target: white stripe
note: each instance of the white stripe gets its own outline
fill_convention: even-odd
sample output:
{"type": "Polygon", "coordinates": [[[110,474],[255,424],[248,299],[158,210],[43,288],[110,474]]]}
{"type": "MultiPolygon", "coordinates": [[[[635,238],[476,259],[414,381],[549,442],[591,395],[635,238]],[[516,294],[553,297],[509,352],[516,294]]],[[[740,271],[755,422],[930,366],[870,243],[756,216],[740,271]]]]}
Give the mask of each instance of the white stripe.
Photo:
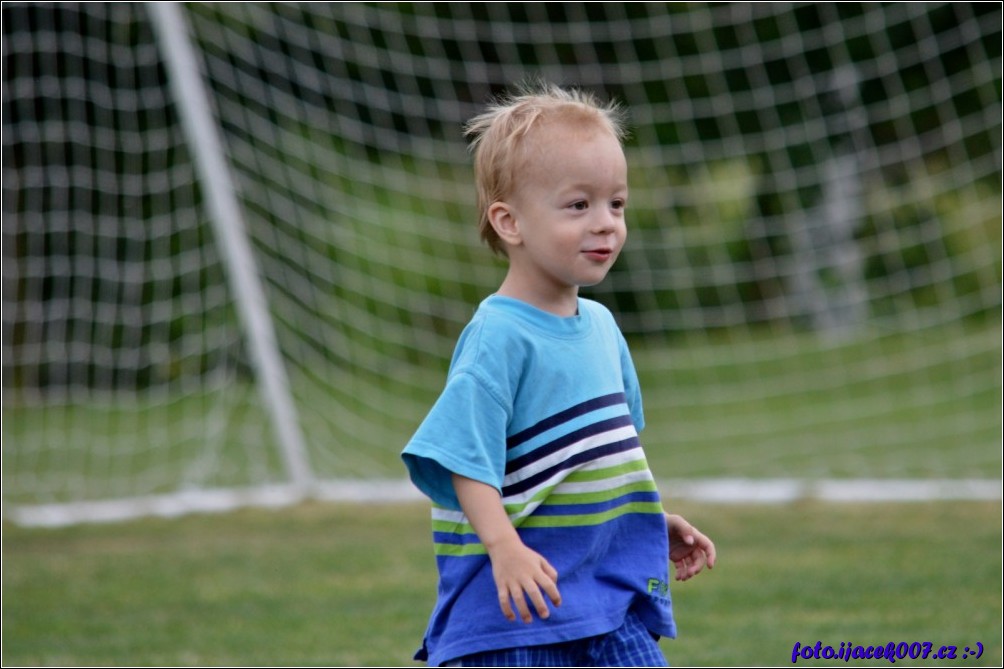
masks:
{"type": "MultiPolygon", "coordinates": [[[[581,468],[570,470],[560,470],[540,484],[517,495],[512,495],[506,498],[506,503],[519,504],[527,502],[543,489],[556,486],[563,492],[599,492],[617,487],[617,481],[627,475],[620,475],[600,480],[569,483],[563,480],[573,471],[590,471],[637,461],[644,457],[639,448],[630,450],[611,454],[598,459],[581,468]]],[[[643,478],[652,479],[651,473],[647,468],[642,471],[628,473],[643,478]]]]}
{"type": "Polygon", "coordinates": [[[633,437],[638,437],[634,425],[628,425],[587,437],[558,450],[539,460],[535,460],[520,469],[507,474],[504,480],[503,487],[519,482],[552,466],[568,460],[571,456],[589,449],[633,437]]]}
{"type": "MultiPolygon", "coordinates": [[[[517,494],[505,497],[505,503],[510,504],[522,504],[528,502],[541,490],[559,485],[564,486],[563,480],[573,471],[587,471],[595,469],[614,466],[643,459],[643,454],[639,446],[628,450],[610,454],[602,457],[581,468],[557,470],[551,476],[529,489],[517,494]]],[[[595,481],[583,482],[574,485],[582,486],[581,490],[588,491],[602,491],[613,487],[608,484],[609,478],[595,481]]],[[[646,469],[644,473],[651,475],[646,469]]]]}
{"type": "MultiPolygon", "coordinates": [[[[651,473],[647,468],[595,481],[569,482],[561,480],[572,471],[584,471],[583,470],[569,470],[559,471],[538,485],[518,495],[507,497],[503,500],[506,505],[526,505],[519,513],[510,517],[514,521],[532,514],[541,503],[528,503],[541,490],[553,486],[553,493],[592,493],[615,489],[621,486],[640,481],[653,481],[651,473]]],[[[636,449],[609,455],[594,461],[596,467],[588,467],[592,469],[613,466],[635,460],[637,455],[636,449]]],[[[462,512],[438,507],[432,509],[432,519],[457,523],[467,523],[467,518],[462,512]]]]}
{"type": "Polygon", "coordinates": [[[651,472],[647,468],[639,471],[630,472],[613,477],[595,481],[577,482],[564,481],[555,488],[555,493],[590,493],[616,489],[622,486],[641,481],[653,481],[651,472]]]}
{"type": "Polygon", "coordinates": [[[461,511],[437,507],[432,507],[432,519],[435,521],[446,521],[456,523],[466,523],[467,521],[466,515],[461,511]]]}
{"type": "MultiPolygon", "coordinates": [[[[637,472],[633,472],[604,480],[575,483],[569,483],[563,480],[555,481],[554,488],[550,494],[560,493],[583,492],[591,493],[615,489],[626,482],[633,482],[641,480],[653,481],[651,473],[647,469],[637,472]]],[[[529,502],[542,488],[551,485],[550,481],[521,495],[525,500],[518,503],[527,503],[518,513],[510,518],[515,521],[530,516],[543,503],[543,499],[533,502],[529,502]]],[[[550,480],[562,478],[568,472],[561,472],[550,480]]],[[[505,503],[510,504],[516,504],[513,498],[506,498],[505,503]]]]}

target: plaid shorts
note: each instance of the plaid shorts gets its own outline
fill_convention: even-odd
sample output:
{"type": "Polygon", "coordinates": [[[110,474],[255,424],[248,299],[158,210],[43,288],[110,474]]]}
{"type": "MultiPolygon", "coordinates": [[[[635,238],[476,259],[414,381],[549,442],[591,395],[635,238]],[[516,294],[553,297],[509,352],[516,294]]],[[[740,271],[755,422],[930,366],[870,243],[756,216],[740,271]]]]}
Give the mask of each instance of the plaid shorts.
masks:
{"type": "Polygon", "coordinates": [[[488,651],[465,656],[442,665],[449,667],[513,667],[520,666],[543,667],[604,666],[664,667],[669,666],[656,639],[633,613],[629,613],[622,627],[607,634],[573,641],[544,645],[488,651]]]}

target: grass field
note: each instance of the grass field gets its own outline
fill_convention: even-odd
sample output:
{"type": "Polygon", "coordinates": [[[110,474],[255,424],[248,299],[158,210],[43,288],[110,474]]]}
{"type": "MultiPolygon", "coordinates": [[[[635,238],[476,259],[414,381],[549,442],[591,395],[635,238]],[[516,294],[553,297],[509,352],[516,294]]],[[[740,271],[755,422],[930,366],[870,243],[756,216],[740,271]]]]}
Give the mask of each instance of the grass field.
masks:
{"type": "MultiPolygon", "coordinates": [[[[426,505],[368,506],[310,504],[280,511],[249,510],[236,513],[52,529],[3,528],[3,665],[275,665],[410,666],[436,592],[426,505]]],[[[790,665],[793,643],[875,645],[906,641],[958,646],[957,657],[940,665],[1000,666],[1002,662],[1001,504],[992,502],[883,505],[681,506],[677,509],[715,538],[721,560],[716,570],[673,588],[681,638],[662,643],[671,665],[790,665]],[[983,644],[982,657],[961,659],[964,647],[983,644]]],[[[939,661],[899,661],[900,667],[939,661]]],[[[886,660],[850,664],[889,665],[886,660]]]]}
{"type": "MultiPolygon", "coordinates": [[[[314,503],[280,511],[248,510],[237,513],[46,529],[3,526],[2,660],[4,666],[265,665],[410,666],[435,597],[435,577],[426,506],[346,506],[314,503]]],[[[653,471],[659,479],[714,477],[1000,478],[1000,328],[993,325],[968,330],[868,338],[821,347],[798,335],[740,342],[678,342],[671,346],[633,348],[645,394],[648,426],[642,436],[653,471]]],[[[999,666],[1002,662],[1001,503],[997,502],[882,505],[703,506],[692,503],[676,508],[717,540],[720,568],[673,590],[682,637],[662,643],[673,665],[788,665],[794,643],[881,645],[900,642],[958,646],[957,658],[943,665],[999,666]],[[960,659],[965,646],[984,645],[982,657],[960,659]]],[[[239,485],[256,472],[281,468],[249,385],[233,384],[224,403],[199,395],[143,406],[4,407],[4,505],[80,495],[85,498],[176,490],[179,480],[208,485],[239,485]],[[220,415],[201,424],[197,418],[214,410],[220,415]]],[[[367,473],[404,478],[398,452],[443,382],[439,374],[427,382],[429,396],[388,399],[396,418],[303,389],[299,396],[319,398],[305,417],[319,476],[367,473]]]]}

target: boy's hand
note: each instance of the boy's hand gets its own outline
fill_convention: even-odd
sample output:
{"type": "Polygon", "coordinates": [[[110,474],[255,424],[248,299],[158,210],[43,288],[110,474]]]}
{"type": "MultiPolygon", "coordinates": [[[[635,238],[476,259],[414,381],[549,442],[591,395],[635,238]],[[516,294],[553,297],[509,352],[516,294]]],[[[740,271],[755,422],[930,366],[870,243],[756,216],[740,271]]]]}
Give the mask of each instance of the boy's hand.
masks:
{"type": "Polygon", "coordinates": [[[507,619],[513,622],[516,618],[513,602],[523,622],[530,623],[533,619],[527,603],[529,597],[540,618],[547,619],[550,614],[544,595],[556,606],[560,606],[561,598],[556,584],[558,573],[544,557],[524,544],[506,513],[498,491],[486,484],[453,473],[452,482],[462,509],[488,553],[497,590],[500,608],[507,619]]]}
{"type": "Polygon", "coordinates": [[[710,569],[714,567],[716,560],[716,553],[714,543],[706,536],[679,515],[666,513],[665,515],[668,528],[670,551],[669,558],[674,564],[676,572],[676,580],[685,581],[701,572],[705,565],[710,569]]]}
{"type": "Polygon", "coordinates": [[[511,621],[517,620],[512,606],[514,602],[520,618],[525,623],[530,623],[534,619],[526,602],[529,597],[540,619],[547,619],[550,614],[544,595],[556,606],[561,606],[561,597],[557,587],[558,574],[554,568],[543,556],[529,548],[515,535],[488,547],[494,579],[497,587],[499,605],[506,618],[511,621]]]}

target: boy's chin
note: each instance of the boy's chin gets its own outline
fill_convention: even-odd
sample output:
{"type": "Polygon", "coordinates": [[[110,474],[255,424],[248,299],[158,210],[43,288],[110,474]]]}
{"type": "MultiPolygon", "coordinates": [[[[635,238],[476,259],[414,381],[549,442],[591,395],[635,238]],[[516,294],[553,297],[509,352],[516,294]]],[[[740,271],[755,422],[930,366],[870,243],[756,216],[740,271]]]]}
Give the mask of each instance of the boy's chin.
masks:
{"type": "Polygon", "coordinates": [[[603,268],[596,268],[583,277],[583,282],[579,284],[582,287],[587,287],[594,286],[603,282],[608,277],[612,264],[612,263],[603,268]]]}
{"type": "Polygon", "coordinates": [[[604,273],[604,275],[597,279],[590,278],[580,282],[576,285],[580,288],[587,288],[595,286],[601,283],[606,279],[607,273],[604,273]]]}

